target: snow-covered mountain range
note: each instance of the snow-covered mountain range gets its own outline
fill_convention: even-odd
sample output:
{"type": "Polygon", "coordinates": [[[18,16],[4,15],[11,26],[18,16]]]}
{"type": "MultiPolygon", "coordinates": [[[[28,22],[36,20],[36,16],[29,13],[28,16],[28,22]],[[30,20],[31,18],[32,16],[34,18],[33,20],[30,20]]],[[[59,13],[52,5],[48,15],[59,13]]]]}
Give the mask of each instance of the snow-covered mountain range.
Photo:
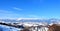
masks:
{"type": "Polygon", "coordinates": [[[0,21],[9,22],[38,22],[38,23],[42,22],[46,23],[45,22],[49,24],[50,23],[55,23],[60,22],[60,19],[54,19],[56,18],[48,19],[44,19],[32,18],[20,18],[18,19],[0,19],[0,21]]]}
{"type": "MultiPolygon", "coordinates": [[[[56,24],[58,23],[58,24],[60,24],[60,19],[55,19],[55,18],[52,18],[52,19],[39,19],[39,18],[0,19],[0,22],[10,24],[13,26],[16,25],[17,27],[18,25],[23,25],[25,27],[27,26],[28,27],[28,26],[31,27],[31,26],[39,26],[42,25],[42,26],[48,26],[48,25],[52,25],[53,23],[56,23],[56,24]]],[[[14,28],[12,28],[15,31],[14,28]]],[[[9,27],[10,27],[10,26],[9,27]]],[[[9,28],[10,29],[10,28],[9,28]]],[[[43,29],[44,29],[44,28],[43,29]]]]}

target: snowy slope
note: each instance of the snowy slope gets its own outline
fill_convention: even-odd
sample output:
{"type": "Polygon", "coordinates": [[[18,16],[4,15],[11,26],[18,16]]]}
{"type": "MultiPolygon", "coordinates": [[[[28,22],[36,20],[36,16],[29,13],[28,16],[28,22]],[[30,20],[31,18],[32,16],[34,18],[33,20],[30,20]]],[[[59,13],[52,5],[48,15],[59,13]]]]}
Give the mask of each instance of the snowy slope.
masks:
{"type": "Polygon", "coordinates": [[[2,25],[0,25],[0,30],[5,31],[19,31],[20,29],[8,26],[2,25]]]}

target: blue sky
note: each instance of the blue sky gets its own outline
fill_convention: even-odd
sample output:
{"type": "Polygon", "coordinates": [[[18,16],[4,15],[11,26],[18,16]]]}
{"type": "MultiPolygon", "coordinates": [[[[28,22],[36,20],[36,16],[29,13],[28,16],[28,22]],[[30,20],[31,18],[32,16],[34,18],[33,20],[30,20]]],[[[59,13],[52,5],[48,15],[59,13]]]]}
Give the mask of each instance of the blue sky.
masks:
{"type": "Polygon", "coordinates": [[[60,18],[60,0],[0,0],[0,18],[60,18]]]}

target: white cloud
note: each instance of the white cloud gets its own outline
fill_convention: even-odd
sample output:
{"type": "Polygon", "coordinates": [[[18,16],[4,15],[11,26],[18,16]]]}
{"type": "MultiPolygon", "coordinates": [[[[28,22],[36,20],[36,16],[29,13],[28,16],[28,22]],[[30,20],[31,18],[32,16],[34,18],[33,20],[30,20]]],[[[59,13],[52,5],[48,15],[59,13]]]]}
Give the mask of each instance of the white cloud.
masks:
{"type": "Polygon", "coordinates": [[[45,19],[43,20],[47,19],[49,19],[44,16],[32,15],[28,15],[29,19],[30,18],[42,19],[42,20],[45,19]]]}
{"type": "Polygon", "coordinates": [[[18,10],[22,10],[22,9],[15,7],[13,7],[13,9],[18,10]]]}
{"type": "Polygon", "coordinates": [[[4,10],[0,10],[0,18],[17,18],[22,17],[22,13],[21,15],[13,12],[13,11],[4,10]]]}
{"type": "Polygon", "coordinates": [[[2,14],[13,13],[10,11],[4,10],[0,10],[0,15],[2,12],[2,14]]]}

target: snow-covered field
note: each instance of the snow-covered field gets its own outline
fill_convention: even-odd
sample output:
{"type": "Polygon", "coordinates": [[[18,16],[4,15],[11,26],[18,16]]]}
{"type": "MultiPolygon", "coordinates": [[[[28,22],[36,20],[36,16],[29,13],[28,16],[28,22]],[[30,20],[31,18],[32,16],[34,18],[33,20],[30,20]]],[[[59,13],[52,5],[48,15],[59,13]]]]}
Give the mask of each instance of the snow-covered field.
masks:
{"type": "Polygon", "coordinates": [[[19,31],[20,29],[8,26],[2,25],[0,25],[0,31],[19,31]]]}
{"type": "MultiPolygon", "coordinates": [[[[4,25],[0,25],[0,31],[20,31],[21,29],[22,28],[17,28],[9,26],[4,25]]],[[[44,27],[38,29],[36,28],[35,30],[33,29],[32,31],[38,31],[36,30],[41,31],[47,31],[48,28],[44,27]]],[[[24,26],[28,26],[32,24],[27,25],[25,24],[24,24],[24,26]]],[[[32,26],[34,26],[33,24],[32,26]]],[[[35,24],[35,26],[36,26],[36,25],[35,24]]]]}

